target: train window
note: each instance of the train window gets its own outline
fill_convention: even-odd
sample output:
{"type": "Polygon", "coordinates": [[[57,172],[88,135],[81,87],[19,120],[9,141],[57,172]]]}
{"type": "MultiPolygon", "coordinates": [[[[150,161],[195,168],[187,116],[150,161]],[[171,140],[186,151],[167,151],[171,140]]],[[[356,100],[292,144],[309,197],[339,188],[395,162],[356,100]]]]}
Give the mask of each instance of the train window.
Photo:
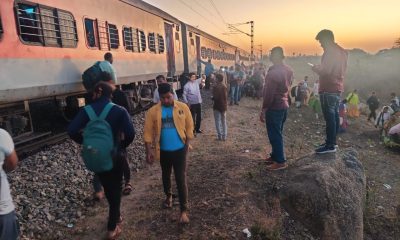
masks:
{"type": "Polygon", "coordinates": [[[150,52],[152,52],[156,53],[156,47],[155,38],[155,34],[153,33],[149,33],[148,36],[148,44],[150,52]]]}
{"type": "Polygon", "coordinates": [[[181,49],[180,39],[179,34],[178,32],[175,32],[175,42],[176,52],[179,53],[181,49]]]}
{"type": "Polygon", "coordinates": [[[108,30],[110,46],[111,49],[118,49],[119,45],[119,37],[118,30],[116,26],[117,25],[109,24],[108,25],[108,30]]]}
{"type": "Polygon", "coordinates": [[[45,46],[75,47],[78,40],[77,38],[76,25],[73,17],[70,13],[54,8],[36,4],[20,3],[15,5],[20,36],[25,43],[41,44],[45,46]]]}
{"type": "Polygon", "coordinates": [[[75,20],[72,14],[71,13],[60,10],[57,11],[58,15],[58,18],[59,28],[61,40],[61,45],[64,47],[76,47],[78,39],[77,36],[76,25],[75,20]]]}
{"type": "Polygon", "coordinates": [[[97,28],[99,39],[99,46],[100,50],[110,50],[110,44],[108,30],[108,25],[106,21],[101,21],[97,20],[97,28]]]}
{"type": "Polygon", "coordinates": [[[133,47],[132,32],[132,28],[128,27],[124,27],[123,30],[123,38],[125,49],[128,51],[133,51],[133,47]]]}
{"type": "Polygon", "coordinates": [[[140,52],[145,52],[146,50],[146,37],[144,31],[140,30],[137,32],[139,32],[140,40],[140,52]]]}
{"type": "Polygon", "coordinates": [[[96,20],[85,18],[84,23],[85,21],[85,29],[86,33],[87,43],[89,47],[98,47],[98,43],[96,40],[98,39],[94,36],[96,36],[96,20]]]}
{"type": "Polygon", "coordinates": [[[165,49],[165,45],[163,36],[159,34],[157,34],[158,44],[158,53],[164,53],[165,49]]]}

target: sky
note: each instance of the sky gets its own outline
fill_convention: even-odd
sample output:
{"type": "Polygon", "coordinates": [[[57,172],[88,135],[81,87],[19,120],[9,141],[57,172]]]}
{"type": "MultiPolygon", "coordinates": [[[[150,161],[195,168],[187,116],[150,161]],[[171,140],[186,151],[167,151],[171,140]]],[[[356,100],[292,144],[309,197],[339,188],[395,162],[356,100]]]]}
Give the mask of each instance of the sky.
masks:
{"type": "MultiPolygon", "coordinates": [[[[400,0],[272,0],[144,0],[183,21],[234,45],[250,51],[250,38],[244,34],[230,34],[226,24],[245,23],[249,21],[254,21],[254,28],[255,54],[259,54],[261,44],[264,53],[276,45],[284,48],[286,55],[299,54],[321,54],[322,50],[319,44],[315,39],[316,34],[323,29],[329,29],[334,32],[336,43],[347,49],[359,48],[371,53],[375,53],[380,50],[392,47],[396,39],[400,37],[400,0]]],[[[250,24],[245,24],[237,27],[242,31],[250,33],[250,24]]]]}

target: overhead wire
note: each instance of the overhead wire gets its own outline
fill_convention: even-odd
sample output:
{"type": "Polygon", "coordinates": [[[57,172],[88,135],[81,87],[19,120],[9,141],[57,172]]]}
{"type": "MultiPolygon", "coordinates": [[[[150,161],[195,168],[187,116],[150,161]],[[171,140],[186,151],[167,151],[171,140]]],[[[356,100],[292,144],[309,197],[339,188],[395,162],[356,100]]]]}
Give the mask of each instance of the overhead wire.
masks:
{"type": "Polygon", "coordinates": [[[221,13],[220,13],[213,0],[209,0],[214,9],[217,13],[224,23],[224,24],[228,24],[227,23],[221,13]]]}

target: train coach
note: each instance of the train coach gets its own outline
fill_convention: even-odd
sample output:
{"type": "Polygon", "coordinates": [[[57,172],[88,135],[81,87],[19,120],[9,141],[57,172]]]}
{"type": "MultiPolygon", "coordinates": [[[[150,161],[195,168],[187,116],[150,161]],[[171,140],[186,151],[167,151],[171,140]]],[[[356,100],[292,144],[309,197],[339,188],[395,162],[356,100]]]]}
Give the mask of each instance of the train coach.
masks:
{"type": "MultiPolygon", "coordinates": [[[[181,87],[177,80],[182,73],[201,72],[201,62],[211,58],[215,66],[231,66],[236,63],[248,61],[245,52],[209,34],[182,22],[173,16],[151,5],[139,0],[72,0],[66,1],[44,0],[1,0],[0,5],[0,127],[4,128],[15,138],[35,132],[36,121],[32,116],[32,107],[42,102],[51,103],[66,119],[85,104],[83,96],[84,92],[81,77],[84,70],[103,58],[105,52],[111,52],[114,57],[113,65],[116,70],[118,78],[117,84],[125,91],[132,101],[133,108],[149,104],[154,86],[148,82],[160,74],[166,75],[176,89],[181,87]]],[[[47,107],[38,109],[48,113],[47,107]]]]}

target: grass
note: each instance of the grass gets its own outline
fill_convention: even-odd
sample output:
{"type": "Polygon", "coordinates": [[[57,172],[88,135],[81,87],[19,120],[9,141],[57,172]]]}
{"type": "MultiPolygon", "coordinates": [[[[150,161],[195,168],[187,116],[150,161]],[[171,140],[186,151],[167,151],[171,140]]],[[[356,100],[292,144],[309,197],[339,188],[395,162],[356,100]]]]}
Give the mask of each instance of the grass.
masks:
{"type": "Polygon", "coordinates": [[[250,229],[250,231],[252,235],[250,239],[255,240],[279,240],[281,239],[281,235],[280,224],[276,225],[271,229],[268,228],[266,224],[263,224],[259,222],[256,222],[250,229]]]}

